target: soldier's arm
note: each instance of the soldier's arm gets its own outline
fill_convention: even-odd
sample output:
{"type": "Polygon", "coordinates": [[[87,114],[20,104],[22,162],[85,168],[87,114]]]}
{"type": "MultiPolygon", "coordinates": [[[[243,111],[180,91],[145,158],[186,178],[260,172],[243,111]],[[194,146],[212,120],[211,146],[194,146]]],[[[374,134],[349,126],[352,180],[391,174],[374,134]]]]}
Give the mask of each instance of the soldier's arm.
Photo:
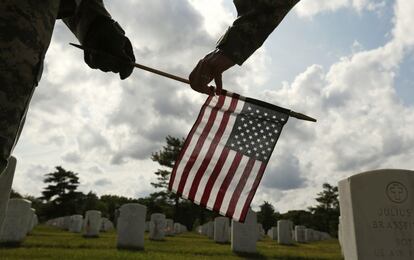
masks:
{"type": "Polygon", "coordinates": [[[73,14],[69,17],[63,19],[64,22],[73,33],[77,37],[81,44],[84,44],[85,39],[91,27],[97,18],[106,18],[110,19],[112,17],[105,8],[102,0],[84,0],[82,1],[77,0],[71,1],[75,6],[67,8],[72,10],[68,11],[70,12],[74,10],[73,14]]]}
{"type": "Polygon", "coordinates": [[[73,15],[67,18],[63,19],[65,23],[76,36],[82,45],[88,47],[84,52],[84,59],[88,66],[94,69],[99,69],[105,72],[111,71],[115,73],[119,73],[121,79],[125,79],[129,77],[133,70],[132,64],[135,60],[132,45],[129,39],[125,36],[125,32],[117,22],[113,20],[105,8],[102,0],[76,0],[71,2],[76,4],[73,6],[75,10],[73,15]],[[118,59],[109,58],[107,54],[118,57],[118,59]],[[93,49],[100,52],[91,51],[87,49],[93,49]]]}
{"type": "Polygon", "coordinates": [[[236,63],[240,65],[252,55],[264,42],[267,38],[299,0],[234,0],[238,15],[232,26],[228,28],[227,32],[222,37],[217,44],[217,48],[221,50],[229,58],[236,63]]]}

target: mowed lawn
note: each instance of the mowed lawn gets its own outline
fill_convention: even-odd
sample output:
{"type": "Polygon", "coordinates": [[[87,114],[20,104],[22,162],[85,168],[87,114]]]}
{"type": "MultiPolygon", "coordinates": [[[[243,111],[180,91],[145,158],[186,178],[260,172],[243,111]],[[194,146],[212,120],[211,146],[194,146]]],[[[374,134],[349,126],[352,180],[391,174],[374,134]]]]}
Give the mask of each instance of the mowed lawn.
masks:
{"type": "Polygon", "coordinates": [[[54,228],[45,226],[38,226],[34,230],[25,240],[19,248],[0,247],[0,260],[13,259],[128,259],[218,259],[308,259],[342,259],[338,242],[337,240],[333,240],[303,244],[296,244],[292,246],[282,246],[273,241],[268,238],[257,243],[258,253],[250,255],[239,255],[232,252],[229,244],[217,244],[205,237],[194,233],[186,233],[172,237],[167,237],[165,241],[152,241],[148,239],[148,234],[145,235],[145,249],[140,251],[122,250],[116,250],[116,234],[114,231],[101,234],[100,238],[84,238],[79,234],[74,234],[54,228]]]}

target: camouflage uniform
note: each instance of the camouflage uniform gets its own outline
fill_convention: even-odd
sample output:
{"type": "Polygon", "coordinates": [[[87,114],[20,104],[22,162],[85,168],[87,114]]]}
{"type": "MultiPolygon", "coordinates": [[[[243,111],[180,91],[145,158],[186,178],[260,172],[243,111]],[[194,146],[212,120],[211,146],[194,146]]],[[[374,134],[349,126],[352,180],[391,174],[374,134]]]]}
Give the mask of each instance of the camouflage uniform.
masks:
{"type": "Polygon", "coordinates": [[[238,13],[238,17],[219,41],[217,45],[217,48],[223,51],[231,60],[240,65],[246,60],[259,48],[270,34],[279,24],[286,15],[300,0],[233,0],[238,13]]]}
{"type": "Polygon", "coordinates": [[[68,17],[64,21],[70,29],[82,43],[92,21],[98,16],[110,16],[103,6],[102,0],[88,0],[84,1],[74,0],[1,0],[0,7],[0,106],[0,175],[3,170],[12,151],[18,139],[24,123],[29,103],[35,88],[39,82],[42,71],[44,57],[50,42],[56,18],[68,17]]]}

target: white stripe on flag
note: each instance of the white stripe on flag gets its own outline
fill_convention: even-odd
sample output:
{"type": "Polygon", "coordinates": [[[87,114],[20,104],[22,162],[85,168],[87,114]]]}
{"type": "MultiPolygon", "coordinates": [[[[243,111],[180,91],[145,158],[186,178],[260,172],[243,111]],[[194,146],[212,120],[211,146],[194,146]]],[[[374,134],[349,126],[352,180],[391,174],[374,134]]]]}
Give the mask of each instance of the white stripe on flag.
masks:
{"type": "MultiPolygon", "coordinates": [[[[225,111],[229,109],[231,102],[232,98],[226,98],[223,105],[222,109],[218,111],[216,118],[205,140],[197,158],[193,166],[190,170],[187,179],[186,183],[183,190],[182,197],[188,199],[190,190],[193,184],[193,181],[202,163],[205,158],[211,144],[216,134],[219,129],[220,123],[224,115],[223,111],[225,111]]],[[[199,135],[196,137],[199,138],[199,135]]]]}
{"type": "Polygon", "coordinates": [[[221,214],[226,215],[229,204],[235,190],[242,176],[244,171],[247,166],[247,163],[250,158],[246,156],[243,155],[238,167],[225,193],[225,195],[221,205],[220,212],[221,214]]]}
{"type": "MultiPolygon", "coordinates": [[[[244,103],[243,101],[239,100],[235,110],[231,115],[221,138],[218,145],[206,170],[201,179],[198,189],[196,193],[195,198],[196,203],[200,203],[206,187],[208,181],[222,153],[224,148],[224,144],[226,144],[229,137],[232,131],[234,123],[236,119],[236,115],[239,114],[243,107],[244,103]]],[[[217,185],[215,182],[213,186],[217,185]]]]}
{"type": "Polygon", "coordinates": [[[207,123],[209,118],[212,111],[212,108],[215,107],[218,101],[218,96],[214,96],[211,100],[210,104],[206,107],[203,117],[195,131],[193,136],[178,166],[177,167],[176,174],[172,188],[173,191],[177,191],[179,186],[184,168],[188,161],[194,149],[198,139],[207,123]]]}
{"type": "Polygon", "coordinates": [[[233,161],[235,160],[236,152],[232,150],[230,150],[227,158],[218,176],[216,181],[213,186],[208,202],[206,206],[208,209],[213,210],[217,195],[222,184],[228,172],[233,161]]]}
{"type": "Polygon", "coordinates": [[[238,199],[235,210],[233,216],[233,217],[237,222],[240,218],[240,216],[246,201],[246,200],[250,193],[253,187],[254,182],[257,176],[261,166],[263,162],[256,160],[252,168],[251,172],[245,185],[238,199]]]}

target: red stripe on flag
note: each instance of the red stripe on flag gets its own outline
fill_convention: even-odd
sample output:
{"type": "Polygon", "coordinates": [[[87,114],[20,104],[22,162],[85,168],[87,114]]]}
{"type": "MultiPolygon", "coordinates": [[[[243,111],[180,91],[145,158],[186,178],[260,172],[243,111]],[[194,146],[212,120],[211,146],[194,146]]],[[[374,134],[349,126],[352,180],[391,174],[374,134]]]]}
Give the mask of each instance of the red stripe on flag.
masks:
{"type": "Polygon", "coordinates": [[[196,161],[202,147],[213,125],[217,115],[219,109],[223,106],[225,98],[225,96],[219,96],[219,99],[217,104],[212,110],[210,116],[206,125],[202,133],[198,139],[195,147],[184,169],[181,177],[180,180],[179,186],[177,190],[177,194],[181,195],[183,191],[185,185],[190,171],[196,161]]]}
{"type": "Polygon", "coordinates": [[[211,101],[213,96],[209,96],[204,104],[200,113],[188,136],[178,157],[174,165],[169,184],[169,190],[172,190],[173,182],[174,184],[176,173],[176,171],[189,145],[190,144],[195,131],[199,125],[201,121],[204,116],[205,111],[211,101]]]}
{"type": "Polygon", "coordinates": [[[230,201],[227,211],[226,216],[230,217],[232,218],[241,193],[242,192],[251,172],[254,164],[256,160],[252,158],[250,158],[246,165],[246,166],[233,194],[230,201]]]}
{"type": "Polygon", "coordinates": [[[254,182],[251,190],[246,200],[241,213],[239,220],[239,222],[244,222],[249,208],[252,200],[255,194],[259,184],[262,178],[264,171],[266,167],[267,163],[263,162],[260,163],[262,163],[258,172],[256,178],[254,182]]]}
{"type": "Polygon", "coordinates": [[[230,106],[228,110],[224,114],[219,127],[207,153],[204,158],[196,174],[192,183],[188,198],[191,200],[195,200],[195,195],[198,189],[201,180],[209,164],[223,134],[225,130],[229,120],[231,112],[232,114],[236,108],[237,104],[237,99],[232,98],[230,106]]]}
{"type": "Polygon", "coordinates": [[[228,172],[222,174],[226,174],[226,176],[218,192],[213,209],[215,211],[219,212],[225,195],[233,177],[238,167],[243,156],[242,154],[238,153],[236,153],[235,157],[232,163],[228,172]]]}
{"type": "Polygon", "coordinates": [[[214,168],[212,173],[209,178],[202,196],[200,203],[201,206],[206,207],[211,193],[213,187],[216,180],[219,175],[226,160],[230,150],[228,148],[224,148],[214,168]]]}

